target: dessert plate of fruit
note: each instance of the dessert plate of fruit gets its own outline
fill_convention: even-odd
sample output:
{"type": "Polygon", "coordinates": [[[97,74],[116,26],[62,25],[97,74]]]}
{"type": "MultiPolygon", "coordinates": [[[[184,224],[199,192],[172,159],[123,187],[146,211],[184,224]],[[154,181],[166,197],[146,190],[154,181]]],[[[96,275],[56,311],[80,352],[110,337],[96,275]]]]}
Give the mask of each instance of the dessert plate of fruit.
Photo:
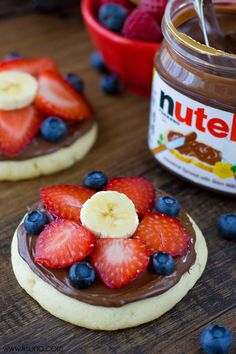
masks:
{"type": "Polygon", "coordinates": [[[17,281],[23,289],[45,309],[53,315],[73,324],[91,329],[110,330],[132,327],[157,319],[172,308],[186,295],[203,273],[207,260],[207,247],[201,231],[197,225],[181,206],[177,199],[154,187],[152,183],[143,177],[116,177],[109,179],[102,171],[92,171],[85,175],[82,186],[70,185],[56,185],[42,188],[37,202],[28,209],[13,236],[11,253],[12,265],[17,281]]]}
{"type": "Polygon", "coordinates": [[[63,77],[54,61],[48,57],[26,58],[19,57],[6,60],[0,63],[0,180],[18,180],[32,178],[53,173],[69,167],[85,156],[95,141],[97,133],[97,126],[92,116],[92,110],[81,90],[80,78],[73,74],[63,77]]]}

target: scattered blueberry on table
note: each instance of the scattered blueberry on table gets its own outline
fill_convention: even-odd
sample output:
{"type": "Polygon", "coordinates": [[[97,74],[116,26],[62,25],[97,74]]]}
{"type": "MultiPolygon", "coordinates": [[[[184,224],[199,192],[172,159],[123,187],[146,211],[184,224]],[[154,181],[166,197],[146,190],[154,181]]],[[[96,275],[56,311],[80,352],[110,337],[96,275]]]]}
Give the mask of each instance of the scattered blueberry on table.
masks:
{"type": "Polygon", "coordinates": [[[118,93],[119,91],[119,81],[116,75],[114,74],[109,74],[111,75],[107,75],[101,78],[100,82],[100,86],[102,91],[107,94],[114,95],[118,93]]]}
{"type": "Polygon", "coordinates": [[[106,186],[108,182],[108,178],[103,172],[99,171],[92,171],[90,172],[84,176],[83,182],[83,186],[97,191],[101,191],[106,186]]]}
{"type": "Polygon", "coordinates": [[[101,54],[98,52],[96,51],[92,53],[90,59],[91,66],[96,70],[103,73],[108,71],[107,70],[107,69],[101,54]]]}
{"type": "Polygon", "coordinates": [[[155,205],[155,209],[161,213],[168,215],[175,218],[179,215],[180,209],[180,205],[177,199],[171,197],[165,196],[167,197],[162,197],[156,200],[155,205]]]}
{"type": "Polygon", "coordinates": [[[230,240],[236,240],[236,214],[232,214],[228,213],[229,214],[224,214],[219,217],[218,222],[218,229],[220,233],[222,236],[223,237],[230,240]]]}
{"type": "Polygon", "coordinates": [[[49,220],[45,212],[39,210],[35,210],[28,213],[25,218],[23,223],[26,231],[30,234],[33,235],[38,235],[43,229],[45,225],[49,223],[49,220]]]}
{"type": "Polygon", "coordinates": [[[64,76],[64,77],[67,82],[79,93],[83,93],[84,89],[84,82],[79,75],[73,73],[69,73],[64,76]]]}
{"type": "Polygon", "coordinates": [[[100,79],[100,87],[102,91],[106,94],[114,95],[120,92],[120,84],[118,78],[115,74],[109,73],[109,72],[100,53],[96,51],[92,53],[90,60],[91,66],[96,70],[101,73],[102,73],[106,74],[100,79]]]}
{"type": "Polygon", "coordinates": [[[17,52],[14,52],[7,54],[4,59],[7,60],[12,60],[16,59],[23,58],[23,55],[21,53],[17,52]]]}
{"type": "Polygon", "coordinates": [[[200,342],[203,350],[206,354],[226,354],[228,353],[233,341],[233,339],[231,331],[227,328],[220,324],[214,324],[216,325],[211,325],[205,328],[204,329],[201,334],[200,338],[200,342]]]}
{"type": "Polygon", "coordinates": [[[63,120],[57,117],[49,117],[45,119],[41,125],[40,130],[42,137],[46,140],[53,143],[61,141],[66,135],[68,130],[67,125],[63,120]]]}
{"type": "Polygon", "coordinates": [[[161,252],[156,252],[158,253],[154,253],[152,257],[152,264],[154,272],[159,275],[168,275],[172,273],[174,269],[175,265],[175,262],[173,258],[170,254],[161,252]]]}
{"type": "Polygon", "coordinates": [[[70,267],[69,274],[69,279],[72,285],[76,288],[80,288],[82,289],[90,287],[94,282],[95,280],[95,273],[94,269],[90,263],[86,262],[77,262],[70,267]]]}
{"type": "Polygon", "coordinates": [[[64,13],[63,10],[63,6],[59,3],[63,3],[61,1],[49,0],[31,0],[31,7],[36,10],[40,11],[44,13],[58,12],[62,17],[64,13]]]}

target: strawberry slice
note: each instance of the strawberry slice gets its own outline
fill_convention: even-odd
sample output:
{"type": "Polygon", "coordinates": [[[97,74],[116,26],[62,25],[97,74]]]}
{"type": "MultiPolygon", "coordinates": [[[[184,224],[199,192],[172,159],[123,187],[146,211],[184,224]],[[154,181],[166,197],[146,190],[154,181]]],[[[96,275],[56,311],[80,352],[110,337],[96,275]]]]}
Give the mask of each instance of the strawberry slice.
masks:
{"type": "Polygon", "coordinates": [[[139,217],[142,218],[146,213],[152,209],[154,203],[155,195],[154,187],[146,178],[142,177],[130,177],[126,178],[122,177],[117,177],[110,180],[104,190],[111,190],[123,193],[129,197],[133,202],[136,208],[139,217]]]}
{"type": "Polygon", "coordinates": [[[18,58],[0,63],[0,71],[11,70],[17,70],[26,72],[32,75],[37,76],[47,70],[49,70],[57,72],[57,67],[54,61],[51,59],[47,57],[39,57],[35,58],[18,58]]]}
{"type": "Polygon", "coordinates": [[[110,288],[119,288],[127,284],[141,275],[145,271],[149,261],[149,251],[146,247],[145,243],[140,240],[115,238],[106,238],[102,239],[96,239],[95,246],[93,251],[90,256],[90,260],[103,282],[110,288]]]}
{"type": "Polygon", "coordinates": [[[92,190],[84,187],[79,186],[67,185],[54,185],[56,186],[51,186],[41,189],[40,196],[46,209],[55,216],[61,218],[75,221],[80,223],[80,211],[82,206],[85,202],[87,200],[96,192],[92,190]]]}
{"type": "Polygon", "coordinates": [[[51,71],[47,71],[38,76],[38,81],[39,85],[38,92],[36,99],[36,106],[43,114],[48,115],[52,115],[60,117],[67,120],[81,120],[87,118],[91,116],[91,111],[89,106],[83,97],[77,92],[74,89],[60,74],[51,71]]]}
{"type": "Polygon", "coordinates": [[[58,219],[45,226],[43,230],[38,237],[36,241],[35,252],[35,261],[51,268],[62,268],[67,267],[76,262],[83,260],[91,251],[94,245],[94,235],[80,225],[68,220],[58,219]]]}
{"type": "Polygon", "coordinates": [[[18,156],[31,141],[38,132],[42,118],[32,104],[30,106],[20,109],[10,111],[6,111],[0,110],[0,152],[7,156],[12,157],[18,156]]]}
{"type": "Polygon", "coordinates": [[[152,212],[145,215],[143,219],[140,223],[134,235],[134,238],[142,240],[146,242],[147,246],[153,252],[161,251],[169,253],[173,256],[182,256],[186,254],[189,244],[190,237],[187,231],[178,219],[170,217],[170,216],[156,212],[152,212]]]}

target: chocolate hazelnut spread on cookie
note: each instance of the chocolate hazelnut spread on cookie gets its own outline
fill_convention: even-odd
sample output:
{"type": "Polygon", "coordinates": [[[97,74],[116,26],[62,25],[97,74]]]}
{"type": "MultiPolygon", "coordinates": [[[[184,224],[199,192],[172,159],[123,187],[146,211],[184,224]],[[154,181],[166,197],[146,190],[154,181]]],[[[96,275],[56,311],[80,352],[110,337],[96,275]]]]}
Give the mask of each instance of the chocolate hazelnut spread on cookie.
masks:
{"type": "Polygon", "coordinates": [[[222,5],[215,0],[214,4],[221,31],[221,41],[216,40],[219,35],[215,28],[208,28],[209,40],[212,47],[204,45],[203,36],[191,1],[187,0],[180,4],[179,0],[173,0],[168,3],[163,21],[163,28],[164,40],[160,49],[156,56],[153,83],[148,141],[150,150],[159,163],[177,175],[194,183],[207,188],[234,196],[236,195],[236,93],[235,89],[236,81],[236,0],[222,5]],[[194,132],[195,138],[187,142],[186,137],[194,132]]]}
{"type": "MultiPolygon", "coordinates": [[[[69,268],[55,269],[46,267],[34,261],[36,238],[38,237],[27,234],[23,224],[20,225],[17,232],[18,242],[18,250],[19,254],[27,263],[34,273],[38,275],[43,280],[51,285],[64,294],[80,301],[98,306],[113,307],[118,307],[133,302],[162,294],[179,282],[183,274],[189,271],[189,270],[194,263],[196,258],[195,248],[194,250],[196,236],[190,220],[185,212],[181,209],[180,220],[190,236],[189,245],[187,252],[184,256],[175,257],[175,267],[174,272],[169,275],[163,276],[155,274],[149,265],[145,272],[136,279],[119,289],[112,289],[108,287],[98,278],[90,288],[86,289],[75,289],[70,283],[68,277],[69,268]]],[[[37,202],[31,209],[42,209],[42,204],[37,202]]],[[[167,196],[163,191],[157,190],[157,197],[167,196]]]]}
{"type": "MultiPolygon", "coordinates": [[[[42,138],[39,133],[33,140],[30,145],[28,145],[24,151],[19,155],[11,159],[11,161],[19,161],[53,153],[57,151],[62,148],[68,147],[85,134],[91,128],[95,121],[92,118],[86,119],[79,122],[68,123],[68,132],[66,136],[60,141],[56,143],[51,143],[42,138]]],[[[0,161],[5,161],[10,159],[6,156],[5,156],[0,153],[0,161]]]]}
{"type": "Polygon", "coordinates": [[[51,161],[49,169],[45,162],[48,154],[52,154],[65,147],[69,147],[87,132],[88,140],[85,136],[84,154],[73,148],[66,151],[66,155],[74,154],[73,161],[79,160],[86,152],[86,148],[90,148],[96,137],[96,124],[92,118],[92,110],[85,96],[75,83],[82,79],[76,74],[62,76],[55,62],[50,57],[39,57],[29,58],[22,57],[0,62],[0,148],[1,180],[15,180],[35,177],[41,174],[52,173],[67,167],[67,163],[58,163],[58,154],[54,154],[55,159],[51,161]],[[36,159],[42,156],[46,158],[36,159]],[[19,173],[15,170],[19,169],[19,173]]]}

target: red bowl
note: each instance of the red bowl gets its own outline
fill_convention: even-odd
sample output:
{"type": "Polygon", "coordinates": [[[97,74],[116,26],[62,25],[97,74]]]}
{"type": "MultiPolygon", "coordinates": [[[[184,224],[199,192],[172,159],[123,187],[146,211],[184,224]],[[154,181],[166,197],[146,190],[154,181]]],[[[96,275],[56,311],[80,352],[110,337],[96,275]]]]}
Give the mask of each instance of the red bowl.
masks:
{"type": "Polygon", "coordinates": [[[151,91],[151,87],[154,57],[156,52],[160,45],[160,43],[149,43],[135,40],[131,40],[110,31],[100,25],[96,18],[98,7],[98,0],[83,0],[81,6],[83,17],[95,47],[102,55],[106,65],[110,71],[118,75],[127,90],[131,91],[139,95],[145,96],[149,96],[151,91]]]}

